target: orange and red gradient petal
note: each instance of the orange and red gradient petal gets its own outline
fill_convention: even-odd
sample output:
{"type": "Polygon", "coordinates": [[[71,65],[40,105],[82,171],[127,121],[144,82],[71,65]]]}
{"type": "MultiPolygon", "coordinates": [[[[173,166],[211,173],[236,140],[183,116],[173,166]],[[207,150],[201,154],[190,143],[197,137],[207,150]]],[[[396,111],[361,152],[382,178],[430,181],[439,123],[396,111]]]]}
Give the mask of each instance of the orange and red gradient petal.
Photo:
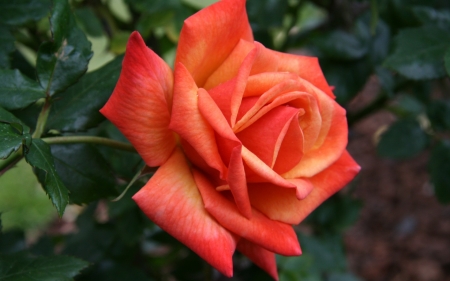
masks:
{"type": "Polygon", "coordinates": [[[173,79],[172,71],[167,64],[146,46],[139,33],[133,32],[129,39],[121,73],[117,84],[112,95],[106,104],[100,111],[108,119],[124,134],[137,150],[148,166],[158,166],[164,163],[171,154],[175,146],[175,136],[168,128],[170,120],[170,113],[173,79]]]}
{"type": "Polygon", "coordinates": [[[223,143],[228,149],[222,149],[223,153],[227,153],[221,157],[228,163],[228,168],[227,181],[236,203],[239,210],[246,218],[250,219],[252,214],[250,202],[248,196],[246,178],[241,152],[242,145],[241,144],[234,134],[222,113],[206,90],[200,88],[198,92],[199,105],[199,109],[201,113],[216,132],[217,141],[223,143]],[[230,151],[225,151],[229,149],[230,151]]]}
{"type": "MultiPolygon", "coordinates": [[[[305,153],[301,161],[294,168],[283,175],[286,178],[311,177],[322,171],[328,167],[339,158],[343,151],[344,151],[348,141],[348,128],[345,109],[341,107],[334,101],[332,101],[332,116],[328,117],[321,117],[329,122],[329,131],[327,132],[321,145],[310,150],[305,153]]],[[[324,125],[325,121],[321,123],[324,125]]]]}
{"type": "Polygon", "coordinates": [[[245,4],[246,0],[224,0],[216,3],[202,10],[185,20],[180,36],[175,63],[182,62],[192,75],[195,81],[199,87],[203,87],[208,78],[225,60],[242,38],[243,39],[252,42],[253,38],[252,31],[248,21],[245,4]]]}
{"type": "Polygon", "coordinates": [[[189,167],[182,152],[176,148],[173,153],[167,161],[160,167],[149,181],[133,198],[145,214],[155,223],[174,237],[187,246],[218,270],[227,276],[232,277],[233,271],[232,256],[236,246],[236,241],[234,236],[224,228],[205,210],[201,196],[198,190],[189,167]]]}
{"type": "MultiPolygon", "coordinates": [[[[300,200],[296,197],[295,190],[268,185],[249,184],[249,192],[252,205],[272,219],[281,221],[286,223],[295,224],[299,223],[325,200],[342,188],[353,179],[360,169],[356,162],[352,158],[346,150],[341,157],[329,167],[315,176],[309,179],[313,186],[312,190],[304,199],[300,200]]],[[[310,187],[308,182],[305,182],[305,191],[307,192],[310,187]]]]}
{"type": "Polygon", "coordinates": [[[223,178],[226,174],[226,168],[219,154],[213,130],[201,114],[198,107],[198,89],[193,79],[187,69],[180,62],[176,66],[174,75],[175,79],[173,98],[173,109],[169,127],[178,134],[192,146],[195,150],[206,162],[209,166],[219,171],[223,178]]]}
{"type": "Polygon", "coordinates": [[[253,208],[251,219],[247,219],[240,214],[235,204],[227,199],[214,188],[209,181],[199,171],[193,171],[195,181],[201,193],[206,210],[223,226],[232,232],[272,252],[288,256],[301,255],[301,250],[296,235],[291,225],[276,221],[270,219],[258,211],[253,208]]]}
{"type": "Polygon", "coordinates": [[[275,254],[245,239],[241,238],[237,245],[237,250],[246,256],[253,262],[269,274],[273,279],[278,281],[278,275],[275,254]]]}
{"type": "Polygon", "coordinates": [[[318,58],[277,52],[266,48],[264,48],[255,62],[255,66],[251,74],[256,74],[266,72],[286,72],[293,73],[315,85],[333,99],[335,97],[331,90],[331,89],[324,76],[318,61],[318,58]]]}

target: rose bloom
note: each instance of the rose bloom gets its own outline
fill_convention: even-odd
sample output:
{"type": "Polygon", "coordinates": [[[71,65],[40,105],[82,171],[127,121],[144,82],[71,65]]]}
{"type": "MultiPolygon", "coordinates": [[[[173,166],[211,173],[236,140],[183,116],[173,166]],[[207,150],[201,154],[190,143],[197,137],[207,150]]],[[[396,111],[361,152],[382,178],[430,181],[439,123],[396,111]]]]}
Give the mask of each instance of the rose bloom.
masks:
{"type": "Polygon", "coordinates": [[[133,198],[146,215],[156,224],[187,246],[226,276],[233,276],[232,256],[235,250],[240,251],[274,278],[278,279],[274,253],[288,256],[301,255],[301,249],[292,225],[300,223],[311,211],[354,178],[360,168],[346,151],[348,128],[344,109],[335,102],[333,94],[321,71],[317,58],[280,53],[266,48],[254,40],[245,9],[245,0],[225,0],[205,8],[186,20],[182,29],[177,50],[174,71],[146,45],[138,33],[134,31],[129,40],[120,77],[112,96],[101,111],[131,142],[148,166],[160,166],[152,178],[133,198]]]}

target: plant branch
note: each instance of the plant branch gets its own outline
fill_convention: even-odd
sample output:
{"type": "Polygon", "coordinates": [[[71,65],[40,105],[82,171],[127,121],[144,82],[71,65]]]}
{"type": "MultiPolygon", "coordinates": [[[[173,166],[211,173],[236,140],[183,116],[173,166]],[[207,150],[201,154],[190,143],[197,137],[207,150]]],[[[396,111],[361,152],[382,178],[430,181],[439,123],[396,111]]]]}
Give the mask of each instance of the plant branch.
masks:
{"type": "Polygon", "coordinates": [[[130,144],[114,140],[107,138],[92,136],[59,136],[61,137],[56,137],[42,138],[42,140],[49,144],[61,144],[80,143],[84,143],[97,144],[107,146],[121,150],[132,152],[136,152],[135,148],[130,144]]]}
{"type": "Polygon", "coordinates": [[[38,118],[35,130],[32,136],[34,138],[40,138],[44,132],[46,123],[50,112],[50,107],[51,107],[50,103],[46,100],[44,105],[38,117],[38,118]]]}

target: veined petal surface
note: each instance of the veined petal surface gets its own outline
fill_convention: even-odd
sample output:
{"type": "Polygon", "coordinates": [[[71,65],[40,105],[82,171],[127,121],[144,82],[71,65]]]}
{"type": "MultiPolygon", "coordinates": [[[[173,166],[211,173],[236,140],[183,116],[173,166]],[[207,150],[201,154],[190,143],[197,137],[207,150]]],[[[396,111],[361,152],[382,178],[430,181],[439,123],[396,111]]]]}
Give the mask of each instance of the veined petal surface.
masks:
{"type": "Polygon", "coordinates": [[[168,128],[170,120],[170,108],[172,96],[173,75],[171,70],[167,64],[146,46],[139,33],[134,32],[129,39],[121,73],[118,82],[112,95],[106,104],[100,111],[107,118],[126,136],[149,166],[158,166],[164,163],[172,152],[175,146],[175,136],[168,128]]]}
{"type": "Polygon", "coordinates": [[[156,172],[146,185],[137,193],[132,197],[143,211],[152,221],[195,252],[214,267],[227,276],[231,277],[233,271],[232,262],[232,258],[236,245],[235,237],[218,223],[204,208],[203,202],[189,167],[183,154],[179,149],[175,149],[171,156],[156,172]]]}

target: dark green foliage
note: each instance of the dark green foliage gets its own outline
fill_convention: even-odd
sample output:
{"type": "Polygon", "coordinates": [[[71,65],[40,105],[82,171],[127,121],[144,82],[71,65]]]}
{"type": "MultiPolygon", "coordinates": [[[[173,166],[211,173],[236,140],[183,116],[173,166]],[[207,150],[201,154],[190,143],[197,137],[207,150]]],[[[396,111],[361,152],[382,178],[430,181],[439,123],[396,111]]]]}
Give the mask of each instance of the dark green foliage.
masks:
{"type": "Polygon", "coordinates": [[[450,142],[444,141],[433,148],[429,165],[431,177],[434,187],[435,193],[439,201],[443,203],[450,203],[450,164],[450,142]]]}
{"type": "Polygon", "coordinates": [[[10,64],[9,61],[9,56],[14,50],[14,38],[8,29],[4,26],[0,25],[0,69],[3,68],[8,68],[10,64]]]}
{"type": "Polygon", "coordinates": [[[56,171],[60,178],[71,194],[70,199],[72,203],[78,204],[87,203],[104,198],[118,195],[114,187],[114,176],[108,164],[97,150],[93,146],[85,144],[73,144],[71,145],[51,145],[51,152],[54,158],[56,171]]]}
{"type": "Polygon", "coordinates": [[[37,62],[37,72],[40,84],[50,96],[62,91],[77,81],[84,73],[87,69],[88,63],[92,55],[91,48],[91,44],[87,39],[84,33],[77,26],[69,4],[66,0],[54,0],[54,4],[50,20],[52,28],[53,40],[42,44],[39,48],[37,62]]]}
{"type": "Polygon", "coordinates": [[[424,26],[419,28],[414,28],[402,30],[395,38],[395,50],[386,60],[385,65],[403,75],[409,79],[417,80],[424,79],[433,79],[442,77],[446,74],[443,59],[446,51],[450,46],[450,32],[437,26],[424,26]]]}
{"type": "Polygon", "coordinates": [[[395,159],[402,159],[412,157],[424,150],[428,143],[428,137],[416,120],[410,119],[403,119],[396,122],[382,135],[377,147],[378,153],[382,156],[395,159]]]}
{"type": "Polygon", "coordinates": [[[105,119],[99,112],[99,111],[108,100],[117,82],[120,73],[123,57],[119,56],[114,60],[103,67],[82,77],[79,82],[69,88],[59,95],[52,106],[47,127],[49,129],[56,129],[60,131],[84,131],[96,126],[105,119]]]}
{"type": "Polygon", "coordinates": [[[8,255],[0,254],[0,280],[5,281],[32,281],[36,280],[45,281],[52,281],[59,280],[69,281],[83,269],[87,267],[88,263],[82,260],[73,257],[61,256],[34,257],[24,253],[17,253],[8,255]]]}
{"type": "Polygon", "coordinates": [[[45,94],[44,90],[37,82],[30,79],[22,74],[17,70],[0,70],[0,106],[8,110],[20,109],[26,107],[40,98],[45,98],[45,94]]]}
{"type": "Polygon", "coordinates": [[[40,182],[56,208],[60,217],[63,214],[66,206],[69,202],[69,198],[68,191],[57,172],[56,171],[53,157],[50,150],[50,146],[40,139],[34,139],[31,147],[25,157],[26,161],[36,170],[34,170],[40,182]]]}
{"type": "Polygon", "coordinates": [[[51,4],[51,0],[14,0],[16,1],[1,0],[0,3],[1,8],[0,11],[0,22],[9,25],[22,25],[28,23],[32,21],[36,21],[46,16],[50,9],[51,4]]]}

